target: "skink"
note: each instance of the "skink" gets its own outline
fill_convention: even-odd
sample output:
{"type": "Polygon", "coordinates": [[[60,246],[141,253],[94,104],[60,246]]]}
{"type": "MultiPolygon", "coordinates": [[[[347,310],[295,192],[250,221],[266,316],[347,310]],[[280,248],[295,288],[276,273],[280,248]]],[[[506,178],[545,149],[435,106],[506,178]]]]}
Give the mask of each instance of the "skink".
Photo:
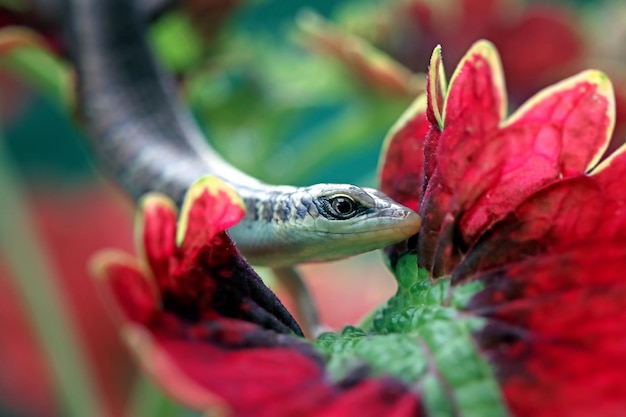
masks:
{"type": "Polygon", "coordinates": [[[215,175],[230,184],[244,200],[248,212],[242,222],[230,230],[230,235],[250,262],[259,265],[282,266],[314,261],[329,261],[376,249],[407,239],[419,230],[420,217],[411,210],[395,202],[377,190],[344,184],[319,184],[306,187],[278,186],[265,184],[239,171],[225,161],[209,146],[191,117],[177,101],[174,86],[163,76],[145,40],[141,22],[131,0],[70,0],[68,13],[72,57],[77,70],[80,108],[85,118],[87,131],[101,160],[108,170],[135,199],[149,191],[162,191],[180,203],[188,186],[202,175],[215,175]]]}
{"type": "Polygon", "coordinates": [[[377,190],[346,184],[319,184],[306,187],[268,185],[239,171],[224,160],[210,147],[189,113],[178,103],[174,86],[161,72],[147,44],[144,34],[144,26],[131,0],[66,0],[65,26],[70,44],[70,54],[76,68],[79,106],[89,138],[104,167],[135,200],[150,191],[160,191],[170,196],[180,205],[189,186],[201,176],[214,175],[231,185],[245,202],[246,214],[243,220],[228,231],[239,249],[252,264],[272,266],[297,301],[301,318],[310,334],[317,325],[315,310],[305,287],[289,266],[305,262],[329,261],[377,249],[406,239],[416,233],[420,226],[420,217],[413,211],[395,202],[377,190]]]}

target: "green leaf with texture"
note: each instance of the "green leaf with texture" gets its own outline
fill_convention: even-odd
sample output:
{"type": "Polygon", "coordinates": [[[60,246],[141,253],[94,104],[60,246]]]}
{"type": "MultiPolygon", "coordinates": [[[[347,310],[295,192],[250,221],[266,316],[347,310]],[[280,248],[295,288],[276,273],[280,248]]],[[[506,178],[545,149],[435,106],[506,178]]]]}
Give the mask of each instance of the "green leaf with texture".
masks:
{"type": "Polygon", "coordinates": [[[405,255],[396,266],[397,292],[390,300],[363,323],[361,328],[347,327],[339,334],[327,333],[320,336],[315,345],[328,357],[328,370],[334,378],[341,379],[360,367],[368,366],[374,375],[392,375],[412,386],[416,386],[420,391],[426,407],[435,416],[453,416],[460,409],[463,416],[506,416],[506,408],[503,402],[498,384],[491,369],[474,344],[472,332],[482,327],[484,323],[482,319],[463,314],[460,310],[472,295],[483,289],[480,281],[450,288],[449,279],[430,281],[428,272],[419,268],[415,255],[405,255]]]}

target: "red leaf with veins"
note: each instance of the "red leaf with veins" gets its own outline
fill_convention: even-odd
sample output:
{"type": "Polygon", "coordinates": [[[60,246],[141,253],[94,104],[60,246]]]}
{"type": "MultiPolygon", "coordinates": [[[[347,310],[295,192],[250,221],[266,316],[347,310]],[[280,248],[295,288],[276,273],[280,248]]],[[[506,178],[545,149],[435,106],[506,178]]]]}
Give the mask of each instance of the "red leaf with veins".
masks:
{"type": "Polygon", "coordinates": [[[496,224],[473,246],[464,260],[454,271],[452,280],[456,283],[467,279],[477,272],[485,271],[524,259],[539,253],[545,253],[567,245],[572,242],[578,242],[594,235],[602,215],[603,200],[601,188],[589,177],[581,176],[553,184],[536,193],[519,206],[505,218],[496,224]]]}
{"type": "Polygon", "coordinates": [[[609,158],[592,171],[591,176],[601,187],[603,200],[602,213],[601,221],[594,232],[596,236],[609,237],[626,236],[626,188],[624,185],[624,178],[626,178],[626,145],[624,145],[609,158]]]}
{"type": "MultiPolygon", "coordinates": [[[[438,92],[444,84],[438,58],[440,52],[435,49],[429,74],[429,100],[427,114],[431,114],[431,128],[424,141],[426,191],[419,205],[423,220],[418,242],[420,264],[434,276],[442,276],[451,272],[482,234],[540,188],[563,178],[582,174],[596,163],[608,144],[615,116],[610,82],[599,72],[587,71],[548,88],[531,99],[508,120],[504,120],[506,95],[497,53],[489,43],[482,41],[472,47],[455,71],[445,97],[441,137],[428,141],[441,128],[437,124],[438,92]],[[434,167],[432,178],[427,174],[434,167]],[[438,148],[432,152],[432,144],[438,148]]],[[[394,197],[397,193],[390,185],[387,193],[394,197]]]]}
{"type": "Polygon", "coordinates": [[[125,335],[148,370],[180,400],[196,408],[242,416],[433,415],[440,414],[570,416],[600,413],[605,416],[622,414],[626,391],[620,365],[626,365],[623,304],[626,300],[626,284],[622,277],[626,264],[626,189],[621,183],[626,166],[624,149],[594,169],[613,129],[612,89],[603,74],[587,71],[542,91],[506,122],[503,83],[497,55],[489,43],[479,42],[468,52],[446,89],[438,50],[433,56],[426,105],[421,97],[391,131],[381,172],[385,192],[419,208],[424,223],[415,248],[413,239],[390,251],[398,279],[398,293],[360,328],[348,327],[340,334],[323,335],[315,347],[292,335],[300,331],[289,315],[243,260],[223,230],[243,215],[239,198],[214,179],[204,179],[191,188],[178,227],[178,244],[174,243],[173,222],[175,211],[168,201],[150,196],[144,206],[144,262],[109,256],[99,263],[105,289],[124,319],[125,335]],[[399,379],[370,376],[391,374],[399,379]]]}
{"type": "MultiPolygon", "coordinates": [[[[537,129],[541,127],[553,127],[562,147],[559,160],[562,176],[575,175],[586,171],[596,164],[608,146],[615,119],[615,106],[609,106],[605,97],[613,97],[613,87],[605,75],[596,71],[586,71],[545,89],[531,98],[507,120],[504,131],[508,128],[537,129]]],[[[547,157],[551,157],[549,149],[537,148],[537,153],[548,152],[547,157]]]]}
{"type": "Polygon", "coordinates": [[[332,382],[321,356],[311,344],[297,337],[302,333],[292,317],[241,256],[224,231],[244,215],[243,204],[238,196],[218,180],[209,177],[197,181],[187,194],[178,226],[175,225],[176,211],[170,200],[161,195],[150,194],[142,200],[140,228],[143,258],[139,260],[116,252],[104,252],[98,256],[94,265],[102,289],[117,312],[125,338],[145,368],[171,395],[192,408],[239,416],[340,416],[349,411],[363,416],[394,415],[400,417],[422,415],[420,399],[403,384],[392,378],[373,378],[357,370],[337,382],[332,382]]]}
{"type": "Polygon", "coordinates": [[[582,174],[597,162],[608,144],[615,116],[614,109],[607,97],[612,97],[612,88],[605,75],[589,70],[544,90],[531,99],[511,117],[499,131],[496,140],[509,142],[510,148],[498,163],[503,169],[497,185],[490,188],[461,219],[461,228],[465,241],[470,244],[492,224],[543,185],[561,178],[582,174]]]}
{"type": "Polygon", "coordinates": [[[456,71],[445,100],[444,124],[430,117],[431,129],[442,129],[436,156],[424,147],[425,158],[437,158],[429,164],[436,167],[419,207],[425,227],[420,231],[417,249],[418,267],[437,279],[451,279],[450,295],[475,280],[483,286],[470,299],[462,313],[485,319],[485,326],[478,329],[474,338],[494,369],[511,414],[539,416],[622,416],[626,391],[621,367],[626,366],[623,305],[626,301],[626,281],[622,278],[626,265],[626,187],[622,186],[626,171],[626,147],[594,168],[606,147],[614,126],[614,99],[611,85],[601,72],[586,71],[538,93],[507,120],[493,123],[501,105],[494,97],[505,97],[493,88],[499,84],[487,43],[473,48],[456,71]],[[477,99],[473,108],[471,98],[477,99]]]}
{"type": "Polygon", "coordinates": [[[551,416],[618,416],[623,413],[626,387],[623,383],[623,368],[626,364],[623,324],[626,319],[626,282],[623,278],[623,272],[626,268],[625,239],[591,241],[576,244],[572,248],[548,255],[538,256],[508,266],[484,276],[485,289],[474,297],[467,308],[469,312],[487,318],[487,326],[476,336],[485,352],[491,359],[501,381],[504,393],[514,415],[551,416]]]}

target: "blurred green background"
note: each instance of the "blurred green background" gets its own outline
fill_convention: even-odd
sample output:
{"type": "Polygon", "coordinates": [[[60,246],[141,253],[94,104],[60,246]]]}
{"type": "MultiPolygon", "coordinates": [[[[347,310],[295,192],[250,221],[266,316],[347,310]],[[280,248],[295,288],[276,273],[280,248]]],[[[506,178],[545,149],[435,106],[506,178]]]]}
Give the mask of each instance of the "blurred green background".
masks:
{"type": "MultiPolygon", "coordinates": [[[[376,43],[376,12],[398,1],[343,1],[339,0],[297,1],[254,0],[237,5],[226,17],[219,33],[203,45],[191,28],[188,16],[178,11],[166,13],[152,28],[152,38],[166,64],[186,78],[186,100],[216,148],[228,159],[246,171],[267,181],[300,184],[316,182],[356,182],[363,185],[375,185],[374,174],[383,137],[390,126],[410,101],[410,97],[380,94],[355,81],[353,76],[333,59],[311,53],[294,42],[295,20],[305,6],[362,35],[372,34],[371,39],[376,43]]],[[[67,180],[88,179],[95,174],[90,154],[82,138],[64,112],[45,94],[29,89],[20,91],[21,97],[10,96],[13,91],[1,91],[4,105],[14,108],[5,109],[3,121],[6,145],[20,175],[28,179],[67,180]]],[[[527,3],[577,6],[577,11],[597,9],[606,2],[590,0],[540,0],[527,3]]],[[[425,71],[426,61],[413,71],[425,71]]]]}
{"type": "MultiPolygon", "coordinates": [[[[185,77],[188,103],[213,144],[229,160],[251,174],[273,183],[353,182],[374,186],[374,174],[382,141],[386,131],[408,103],[409,99],[380,96],[351,81],[349,74],[331,59],[313,55],[294,42],[294,20],[304,6],[329,17],[341,1],[263,1],[244,3],[226,19],[222,32],[205,47],[192,31],[188,17],[177,11],[167,13],[153,24],[151,35],[165,64],[185,77]]],[[[72,181],[91,179],[95,172],[92,155],[83,138],[65,112],[46,94],[23,85],[19,90],[20,97],[8,96],[14,92],[1,91],[6,108],[3,122],[5,143],[20,176],[29,180],[72,181]]]]}

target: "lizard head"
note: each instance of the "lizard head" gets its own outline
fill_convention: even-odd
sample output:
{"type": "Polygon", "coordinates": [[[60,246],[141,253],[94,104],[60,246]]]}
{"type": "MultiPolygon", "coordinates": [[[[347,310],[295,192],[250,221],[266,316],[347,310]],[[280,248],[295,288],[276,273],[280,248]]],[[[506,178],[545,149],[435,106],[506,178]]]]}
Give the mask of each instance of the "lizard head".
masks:
{"type": "Polygon", "coordinates": [[[372,188],[363,188],[346,184],[320,184],[306,189],[312,197],[308,212],[310,219],[305,219],[302,227],[314,234],[319,234],[321,240],[327,240],[329,251],[319,255],[321,260],[330,260],[378,249],[405,240],[414,235],[418,232],[421,224],[420,216],[412,210],[396,202],[380,191],[372,188]]]}
{"type": "Polygon", "coordinates": [[[284,189],[269,201],[248,207],[249,213],[255,221],[234,231],[235,241],[239,244],[237,237],[238,232],[247,234],[246,244],[239,247],[251,263],[277,266],[308,262],[315,262],[335,260],[381,248],[408,239],[419,231],[421,220],[418,214],[412,210],[396,202],[378,190],[346,184],[318,184],[309,187],[295,188],[288,192],[284,189]],[[255,234],[262,236],[272,236],[272,243],[262,238],[252,243],[250,237],[255,234]]]}

